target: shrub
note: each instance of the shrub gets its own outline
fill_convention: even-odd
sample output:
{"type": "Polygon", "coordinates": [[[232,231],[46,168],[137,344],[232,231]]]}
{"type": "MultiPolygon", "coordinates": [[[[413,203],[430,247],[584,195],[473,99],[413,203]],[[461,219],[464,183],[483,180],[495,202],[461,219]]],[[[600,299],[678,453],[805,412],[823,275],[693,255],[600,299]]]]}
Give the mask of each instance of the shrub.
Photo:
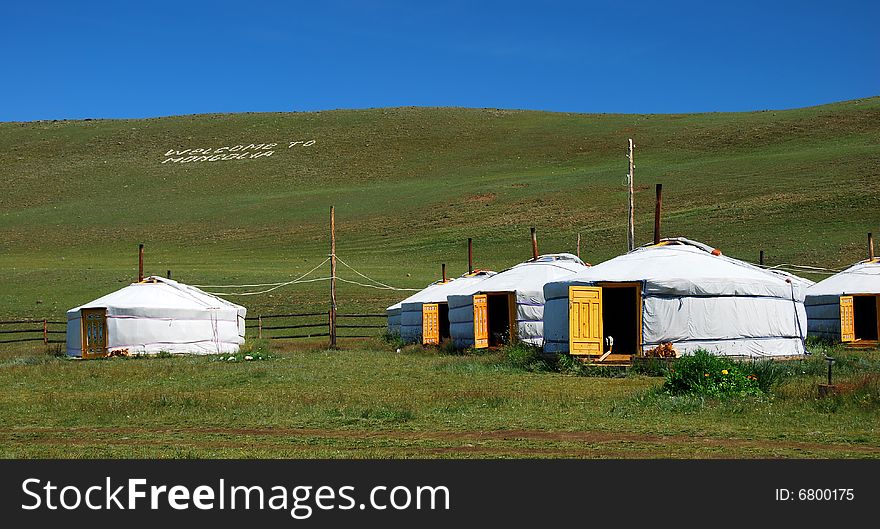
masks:
{"type": "Polygon", "coordinates": [[[513,344],[505,346],[503,349],[505,361],[508,365],[515,368],[533,372],[541,372],[550,371],[551,368],[543,358],[541,348],[522,342],[518,342],[513,344]]]}
{"type": "Polygon", "coordinates": [[[387,344],[393,349],[400,349],[404,347],[406,343],[401,337],[399,333],[393,333],[387,330],[386,330],[382,336],[382,340],[387,344]]]}
{"type": "Polygon", "coordinates": [[[670,369],[663,386],[663,390],[670,395],[697,395],[715,398],[724,398],[763,394],[758,376],[749,372],[744,364],[734,362],[724,357],[713,355],[705,351],[700,350],[691,355],[684,356],[676,361],[670,369]]]}

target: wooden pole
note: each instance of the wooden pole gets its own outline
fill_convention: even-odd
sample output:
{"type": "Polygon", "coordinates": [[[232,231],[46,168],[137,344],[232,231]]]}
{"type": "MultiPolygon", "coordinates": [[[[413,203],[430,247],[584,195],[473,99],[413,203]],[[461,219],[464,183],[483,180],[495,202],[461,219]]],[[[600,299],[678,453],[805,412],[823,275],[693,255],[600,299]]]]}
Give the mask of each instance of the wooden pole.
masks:
{"type": "Polygon", "coordinates": [[[261,314],[259,317],[258,315],[258,338],[262,339],[263,327],[262,329],[263,325],[261,314]]]}
{"type": "Polygon", "coordinates": [[[139,282],[144,279],[144,245],[142,242],[139,246],[139,254],[138,261],[139,259],[138,272],[138,277],[137,281],[139,282]]]}
{"type": "Polygon", "coordinates": [[[473,273],[474,269],[473,260],[473,242],[472,238],[468,238],[468,273],[473,273]]]}
{"type": "Polygon", "coordinates": [[[336,313],[337,309],[336,292],[336,254],[335,221],[335,207],[331,205],[330,212],[330,234],[331,238],[330,259],[331,272],[330,293],[329,327],[330,341],[329,345],[331,349],[336,349],[336,313]]]}
{"type": "Polygon", "coordinates": [[[764,264],[764,250],[760,250],[759,257],[759,263],[762,267],[764,264]]]}
{"type": "Polygon", "coordinates": [[[443,283],[447,282],[446,269],[446,264],[444,263],[441,264],[442,276],[442,281],[443,283]]]}
{"type": "Polygon", "coordinates": [[[633,151],[634,147],[633,140],[630,138],[628,142],[628,152],[629,170],[627,175],[628,195],[629,200],[628,211],[627,251],[631,251],[635,248],[634,231],[634,192],[633,188],[634,172],[634,162],[633,151]]]}
{"type": "Polygon", "coordinates": [[[654,223],[654,243],[655,245],[660,243],[661,213],[662,201],[662,184],[658,183],[656,186],[655,218],[654,223]]]}
{"type": "Polygon", "coordinates": [[[48,345],[48,324],[46,319],[43,319],[43,336],[44,344],[48,345]]]}
{"type": "Polygon", "coordinates": [[[530,230],[531,234],[531,239],[533,259],[535,261],[538,257],[538,250],[536,232],[536,228],[532,227],[530,230]]]}
{"type": "Polygon", "coordinates": [[[867,236],[868,238],[868,259],[874,259],[875,255],[874,249],[874,245],[872,233],[869,232],[867,236]]]}
{"type": "Polygon", "coordinates": [[[581,236],[579,232],[577,235],[577,240],[576,254],[580,259],[581,245],[581,236]]]}

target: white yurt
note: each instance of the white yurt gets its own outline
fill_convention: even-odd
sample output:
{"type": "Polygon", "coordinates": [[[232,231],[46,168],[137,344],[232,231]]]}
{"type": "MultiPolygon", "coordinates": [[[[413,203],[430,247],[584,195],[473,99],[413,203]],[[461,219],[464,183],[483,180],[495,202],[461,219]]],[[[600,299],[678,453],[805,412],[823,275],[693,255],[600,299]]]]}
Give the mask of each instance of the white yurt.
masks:
{"type": "Polygon", "coordinates": [[[153,276],[127,286],[67,312],[67,356],[87,358],[103,357],[111,353],[125,351],[129,354],[181,353],[198,354],[235,353],[244,341],[246,309],[196,288],[169,279],[153,276]]]}
{"type": "Polygon", "coordinates": [[[721,355],[753,357],[803,355],[807,324],[803,301],[808,281],[771,271],[722,255],[719,250],[685,238],[671,238],[635,250],[599,264],[563,281],[548,283],[544,289],[546,300],[544,315],[544,353],[569,353],[590,358],[618,355],[635,355],[669,342],[678,353],[687,354],[699,349],[721,355]]]}
{"type": "Polygon", "coordinates": [[[473,293],[484,280],[495,275],[495,272],[480,270],[443,283],[432,285],[436,288],[425,289],[401,303],[400,322],[400,336],[403,341],[410,343],[437,344],[450,337],[449,310],[446,296],[453,295],[463,295],[473,293]]]}
{"type": "Polygon", "coordinates": [[[402,305],[421,296],[425,296],[433,290],[438,288],[444,284],[442,281],[438,280],[405,299],[390,306],[386,309],[387,323],[387,328],[390,335],[401,336],[401,319],[402,305]]]}
{"type": "Polygon", "coordinates": [[[880,337],[880,257],[860,262],[845,270],[820,281],[807,289],[805,302],[808,319],[808,333],[813,336],[848,343],[871,345],[877,342],[880,337]]]}
{"type": "Polygon", "coordinates": [[[562,253],[543,255],[510,268],[480,282],[476,290],[463,294],[451,294],[447,296],[449,310],[450,332],[455,347],[460,348],[472,347],[481,348],[496,346],[515,341],[520,341],[539,346],[543,343],[544,283],[556,281],[588,269],[588,265],[575,255],[562,253]]]}

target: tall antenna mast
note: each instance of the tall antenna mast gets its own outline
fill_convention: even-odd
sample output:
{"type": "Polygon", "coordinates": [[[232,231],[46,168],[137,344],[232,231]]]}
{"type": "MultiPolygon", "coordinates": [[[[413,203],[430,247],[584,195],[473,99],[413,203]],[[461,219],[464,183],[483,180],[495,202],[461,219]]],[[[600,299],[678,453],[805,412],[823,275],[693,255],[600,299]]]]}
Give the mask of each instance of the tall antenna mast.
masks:
{"type": "Polygon", "coordinates": [[[634,195],[633,184],[634,172],[633,141],[630,137],[628,141],[628,152],[629,170],[627,175],[628,195],[629,202],[628,207],[628,220],[627,243],[627,250],[631,251],[635,248],[634,231],[634,195]]]}

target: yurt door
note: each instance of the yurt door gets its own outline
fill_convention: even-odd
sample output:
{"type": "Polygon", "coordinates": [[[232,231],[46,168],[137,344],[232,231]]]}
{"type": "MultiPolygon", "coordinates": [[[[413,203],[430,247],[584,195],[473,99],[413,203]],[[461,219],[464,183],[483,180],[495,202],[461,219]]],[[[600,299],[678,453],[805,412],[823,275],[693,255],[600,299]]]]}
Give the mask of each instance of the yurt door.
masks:
{"type": "Polygon", "coordinates": [[[569,353],[575,355],[603,355],[602,287],[590,287],[570,286],[569,291],[569,328],[570,334],[569,353]]]}
{"type": "Polygon", "coordinates": [[[82,341],[82,358],[94,358],[106,356],[107,345],[106,318],[106,308],[100,308],[96,309],[81,309],[81,323],[82,327],[81,331],[82,341]]]}
{"type": "Polygon", "coordinates": [[[488,339],[488,296],[484,294],[473,295],[474,335],[475,343],[474,348],[487,348],[489,344],[488,339]]]}
{"type": "Polygon", "coordinates": [[[439,307],[437,303],[422,304],[422,324],[423,344],[431,344],[435,345],[439,344],[440,339],[439,324],[439,307]]]}
{"type": "Polygon", "coordinates": [[[840,309],[841,341],[844,342],[853,342],[855,339],[854,318],[853,309],[853,296],[841,296],[839,305],[840,309]]]}

